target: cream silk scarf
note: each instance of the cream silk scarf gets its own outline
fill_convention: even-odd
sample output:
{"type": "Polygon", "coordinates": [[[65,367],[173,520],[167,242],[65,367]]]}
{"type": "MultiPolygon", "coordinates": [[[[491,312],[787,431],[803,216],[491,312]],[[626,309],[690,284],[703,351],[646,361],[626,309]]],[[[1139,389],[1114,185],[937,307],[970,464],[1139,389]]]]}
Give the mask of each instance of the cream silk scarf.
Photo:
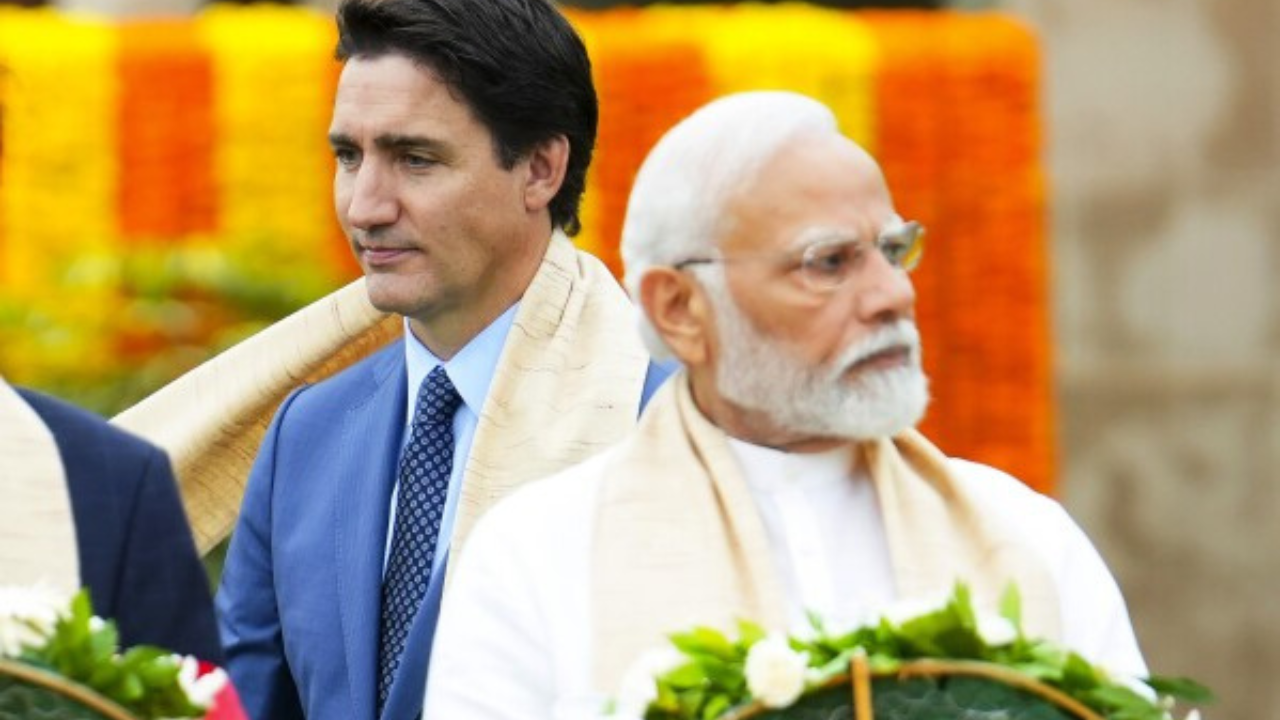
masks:
{"type": "Polygon", "coordinates": [[[113,423],[155,443],[168,453],[180,486],[183,502],[198,550],[203,554],[229,535],[237,518],[247,478],[264,434],[279,404],[296,387],[326,378],[368,356],[404,332],[400,319],[380,312],[369,303],[362,279],[334,292],[247,339],[187,373],[113,419],[113,423]]]}
{"type": "Polygon", "coordinates": [[[70,595],[80,588],[80,579],[75,524],[63,466],[54,436],[36,412],[0,377],[0,583],[16,585],[44,584],[70,595]]]}
{"type": "MultiPolygon", "coordinates": [[[[601,473],[592,557],[593,655],[597,688],[616,688],[629,665],[644,652],[660,645],[667,634],[699,624],[727,628],[738,618],[752,619],[773,630],[787,631],[782,593],[758,511],[725,437],[694,405],[686,377],[681,373],[653,399],[635,433],[611,453],[601,473]]],[[[1047,569],[999,519],[985,515],[950,472],[945,457],[917,432],[909,431],[895,438],[860,445],[859,452],[874,481],[885,523],[899,598],[941,598],[958,578],[968,583],[979,606],[994,607],[1010,580],[1017,583],[1023,599],[1024,626],[1029,633],[1052,638],[1060,636],[1056,589],[1047,569]]]]}
{"type": "Polygon", "coordinates": [[[543,477],[579,462],[622,439],[635,426],[650,358],[636,329],[634,307],[606,267],[592,255],[576,251],[565,236],[554,236],[542,265],[522,299],[480,417],[465,473],[451,551],[458,554],[475,522],[490,506],[523,482],[543,477]]]}
{"type": "MultiPolygon", "coordinates": [[[[576,251],[567,236],[554,234],[540,268],[523,297],[501,357],[474,437],[455,529],[455,552],[476,520],[498,498],[520,483],[573,463],[620,439],[635,423],[649,358],[635,332],[631,304],[606,268],[595,257],[576,251]]],[[[297,386],[325,379],[403,335],[402,318],[379,312],[369,302],[361,279],[282,320],[185,375],[116,418],[114,422],[162,446],[171,456],[198,546],[203,553],[229,534],[235,523],[248,474],[262,438],[279,403],[297,386]]]]}

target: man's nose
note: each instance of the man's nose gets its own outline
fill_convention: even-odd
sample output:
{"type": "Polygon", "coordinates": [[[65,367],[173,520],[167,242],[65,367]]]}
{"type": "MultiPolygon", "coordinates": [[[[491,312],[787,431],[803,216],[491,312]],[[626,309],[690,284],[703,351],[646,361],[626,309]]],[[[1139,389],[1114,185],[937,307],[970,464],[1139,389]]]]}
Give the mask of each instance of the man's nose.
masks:
{"type": "Polygon", "coordinates": [[[854,283],[857,294],[856,309],[859,319],[865,321],[890,320],[902,317],[908,317],[912,314],[916,297],[913,284],[907,271],[893,264],[880,251],[872,254],[871,260],[854,283]]]}
{"type": "Polygon", "coordinates": [[[367,231],[394,223],[398,214],[398,205],[395,194],[394,184],[378,166],[375,162],[366,161],[359,168],[351,179],[351,192],[346,211],[348,223],[356,228],[367,231]]]}

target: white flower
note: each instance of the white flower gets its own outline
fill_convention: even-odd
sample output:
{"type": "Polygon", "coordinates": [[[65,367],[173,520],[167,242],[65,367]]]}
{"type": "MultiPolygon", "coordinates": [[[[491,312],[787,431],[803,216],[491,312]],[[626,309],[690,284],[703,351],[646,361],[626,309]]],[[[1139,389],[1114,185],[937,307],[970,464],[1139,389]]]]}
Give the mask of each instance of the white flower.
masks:
{"type": "Polygon", "coordinates": [[[999,615],[988,613],[978,613],[977,618],[977,633],[987,645],[994,647],[1006,645],[1014,642],[1018,636],[1017,628],[1007,619],[999,615]]]}
{"type": "Polygon", "coordinates": [[[687,662],[688,658],[670,645],[648,651],[637,658],[623,675],[615,709],[611,716],[619,720],[642,719],[650,703],[657,699],[658,692],[656,678],[671,671],[687,662]]]}
{"type": "Polygon", "coordinates": [[[808,664],[807,653],[798,653],[792,650],[784,637],[774,635],[751,645],[746,659],[745,672],[748,688],[752,696],[769,708],[781,708],[789,706],[797,700],[805,688],[805,674],[808,664]]]}
{"type": "Polygon", "coordinates": [[[219,668],[200,676],[198,660],[191,656],[180,657],[174,656],[180,664],[178,683],[192,704],[206,710],[211,708],[217,695],[222,691],[227,682],[226,672],[219,668]]]}
{"type": "Polygon", "coordinates": [[[1191,709],[1185,717],[1185,720],[1201,720],[1201,715],[1198,709],[1191,709]]]}
{"type": "Polygon", "coordinates": [[[37,647],[43,645],[51,634],[58,618],[66,614],[71,599],[48,586],[40,585],[31,587],[0,586],[0,657],[18,657],[25,647],[37,647]]]}

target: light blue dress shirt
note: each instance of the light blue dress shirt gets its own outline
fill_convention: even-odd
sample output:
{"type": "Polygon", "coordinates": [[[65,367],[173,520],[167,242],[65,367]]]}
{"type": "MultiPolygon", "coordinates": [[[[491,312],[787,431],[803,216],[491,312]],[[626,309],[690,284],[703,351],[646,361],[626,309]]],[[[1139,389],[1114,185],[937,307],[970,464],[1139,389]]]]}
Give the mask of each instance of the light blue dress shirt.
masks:
{"type": "MultiPolygon", "coordinates": [[[[421,384],[432,370],[443,364],[446,372],[462,399],[453,421],[454,453],[447,498],[436,547],[445,550],[450,541],[462,485],[463,474],[478,421],[502,351],[518,307],[519,302],[507,310],[467,344],[450,360],[443,363],[414,336],[405,319],[405,343],[407,378],[407,396],[405,425],[402,443],[407,443],[411,430],[416,401],[421,384]]],[[[391,497],[388,529],[384,555],[384,573],[393,538],[398,488],[398,480],[391,497]]],[[[432,576],[442,571],[448,552],[437,551],[433,559],[432,576]]]]}

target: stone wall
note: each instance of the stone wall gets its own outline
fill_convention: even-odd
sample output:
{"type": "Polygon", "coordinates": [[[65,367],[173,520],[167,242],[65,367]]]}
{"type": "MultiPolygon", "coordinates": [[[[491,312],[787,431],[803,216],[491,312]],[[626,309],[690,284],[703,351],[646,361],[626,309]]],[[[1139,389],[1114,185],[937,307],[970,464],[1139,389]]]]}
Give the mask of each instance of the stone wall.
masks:
{"type": "Polygon", "coordinates": [[[1066,503],[1097,543],[1122,582],[1149,663],[1159,672],[1192,675],[1210,682],[1222,698],[1208,717],[1254,720],[1280,718],[1280,597],[1280,496],[1280,162],[1280,59],[1273,48],[1280,35],[1280,5],[1271,0],[1010,0],[1003,4],[1036,26],[1044,45],[1048,156],[1052,181],[1054,299],[1061,424],[1062,486],[1066,503]]]}

